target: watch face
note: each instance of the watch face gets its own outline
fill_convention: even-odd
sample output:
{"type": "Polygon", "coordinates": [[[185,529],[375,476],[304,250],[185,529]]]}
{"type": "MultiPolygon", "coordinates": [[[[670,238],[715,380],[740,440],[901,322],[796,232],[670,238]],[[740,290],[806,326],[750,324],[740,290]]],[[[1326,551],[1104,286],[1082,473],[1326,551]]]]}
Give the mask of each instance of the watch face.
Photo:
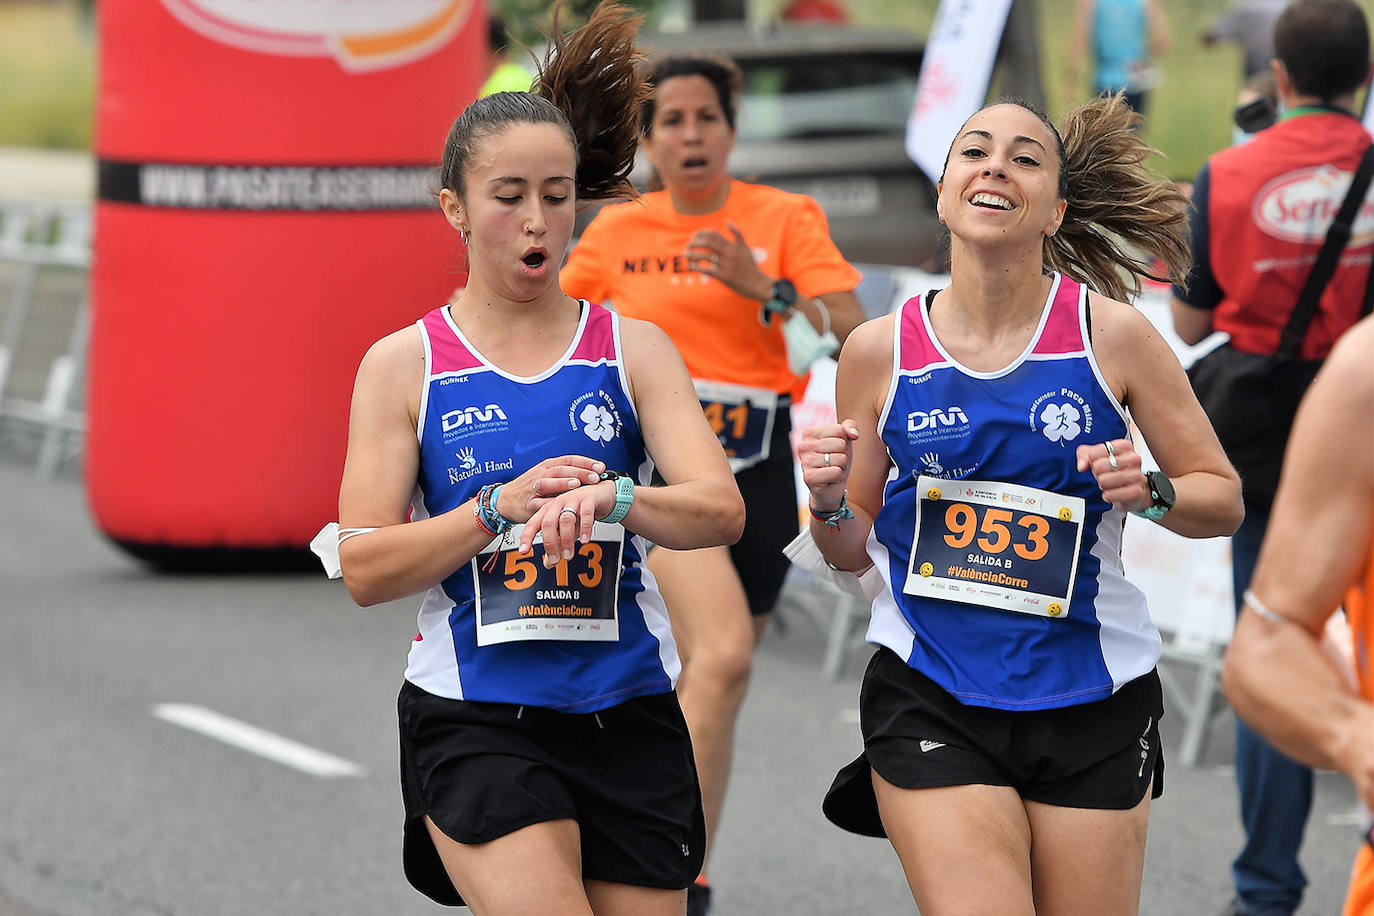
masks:
{"type": "Polygon", "coordinates": [[[627,475],[612,469],[607,469],[599,474],[600,481],[612,481],[629,475],[627,475]]]}
{"type": "Polygon", "coordinates": [[[1175,490],[1169,478],[1161,472],[1150,472],[1147,476],[1156,504],[1172,508],[1176,499],[1175,490]]]}
{"type": "Polygon", "coordinates": [[[773,284],[771,293],[773,300],[780,301],[789,306],[795,303],[798,297],[795,287],[788,279],[779,279],[773,284]]]}

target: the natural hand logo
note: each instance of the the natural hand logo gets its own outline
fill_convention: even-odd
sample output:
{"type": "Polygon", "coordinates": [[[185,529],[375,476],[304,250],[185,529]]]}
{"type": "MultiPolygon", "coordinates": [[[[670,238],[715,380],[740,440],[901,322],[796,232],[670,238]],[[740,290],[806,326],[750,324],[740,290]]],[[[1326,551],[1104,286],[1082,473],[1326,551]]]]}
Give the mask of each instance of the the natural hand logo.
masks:
{"type": "Polygon", "coordinates": [[[1080,419],[1082,415],[1078,408],[1068,403],[1062,404],[1047,404],[1041,413],[1042,432],[1051,442],[1070,441],[1077,437],[1081,431],[1080,419]]]}
{"type": "Polygon", "coordinates": [[[615,435],[614,420],[610,412],[603,406],[592,404],[586,404],[580,414],[580,418],[584,424],[584,433],[590,438],[595,441],[609,442],[615,435]]]}
{"type": "Polygon", "coordinates": [[[472,448],[464,448],[455,453],[460,460],[460,467],[464,470],[472,470],[477,464],[472,448]]]}

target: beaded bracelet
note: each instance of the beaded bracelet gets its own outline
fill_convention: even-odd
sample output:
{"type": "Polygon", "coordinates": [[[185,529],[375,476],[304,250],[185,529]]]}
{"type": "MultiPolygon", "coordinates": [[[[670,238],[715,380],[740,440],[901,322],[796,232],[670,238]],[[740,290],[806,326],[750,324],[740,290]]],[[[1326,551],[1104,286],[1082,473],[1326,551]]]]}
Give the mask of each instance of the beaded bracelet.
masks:
{"type": "Polygon", "coordinates": [[[808,500],[808,509],[812,517],[822,522],[834,532],[838,532],[841,521],[855,518],[854,514],[847,504],[847,491],[843,491],[840,505],[833,511],[826,513],[819,512],[812,507],[808,500]]]}

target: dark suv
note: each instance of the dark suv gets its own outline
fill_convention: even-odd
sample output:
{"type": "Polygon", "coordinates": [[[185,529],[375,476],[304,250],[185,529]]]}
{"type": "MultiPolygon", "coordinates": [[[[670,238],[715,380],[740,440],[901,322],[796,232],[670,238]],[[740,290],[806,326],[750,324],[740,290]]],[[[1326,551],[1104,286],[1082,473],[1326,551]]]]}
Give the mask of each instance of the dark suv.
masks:
{"type": "MultiPolygon", "coordinates": [[[[643,35],[640,42],[650,56],[705,52],[733,59],[742,71],[743,85],[737,143],[730,161],[730,173],[736,177],[810,195],[824,207],[837,247],[853,262],[936,268],[943,257],[941,228],[935,214],[934,187],[904,152],[905,125],[914,99],[923,46],[916,34],[830,25],[781,24],[757,30],[741,23],[704,23],[687,32],[643,35]]],[[[634,176],[642,188],[648,177],[648,166],[642,161],[634,176]]]]}

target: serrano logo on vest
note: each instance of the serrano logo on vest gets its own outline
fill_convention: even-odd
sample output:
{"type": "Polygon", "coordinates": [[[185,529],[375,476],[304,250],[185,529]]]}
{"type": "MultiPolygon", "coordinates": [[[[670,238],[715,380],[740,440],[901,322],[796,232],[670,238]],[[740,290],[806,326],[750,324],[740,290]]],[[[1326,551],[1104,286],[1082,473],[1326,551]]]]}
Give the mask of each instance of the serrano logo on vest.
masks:
{"type": "Polygon", "coordinates": [[[1050,441],[1062,445],[1092,431],[1093,423],[1092,408],[1082,396],[1071,389],[1062,388],[1044,393],[1032,403],[1029,414],[1029,427],[1040,432],[1050,441]]]}
{"type": "Polygon", "coordinates": [[[575,399],[569,409],[569,422],[573,430],[579,430],[595,443],[608,443],[621,433],[622,423],[619,413],[613,398],[604,391],[584,394],[575,399]]]}
{"type": "Polygon", "coordinates": [[[482,407],[472,406],[451,410],[441,416],[441,428],[445,443],[477,434],[508,429],[510,425],[507,415],[499,404],[489,403],[482,407]]]}
{"type": "Polygon", "coordinates": [[[471,0],[245,0],[162,0],[163,5],[178,21],[204,37],[229,46],[258,53],[298,57],[332,57],[346,71],[367,71],[396,67],[423,58],[444,46],[461,28],[475,5],[471,0]]]}
{"type": "MultiPolygon", "coordinates": [[[[1288,242],[1318,244],[1322,242],[1349,188],[1354,175],[1328,164],[1293,171],[1271,181],[1261,189],[1252,208],[1252,216],[1257,226],[1268,235],[1288,242]]],[[[1374,241],[1374,205],[1367,197],[1356,214],[1349,246],[1358,247],[1374,241]]]]}
{"type": "Polygon", "coordinates": [[[971,429],[971,422],[959,405],[925,411],[912,411],[907,414],[907,429],[909,441],[913,443],[921,443],[947,439],[962,438],[968,435],[971,429]]]}

